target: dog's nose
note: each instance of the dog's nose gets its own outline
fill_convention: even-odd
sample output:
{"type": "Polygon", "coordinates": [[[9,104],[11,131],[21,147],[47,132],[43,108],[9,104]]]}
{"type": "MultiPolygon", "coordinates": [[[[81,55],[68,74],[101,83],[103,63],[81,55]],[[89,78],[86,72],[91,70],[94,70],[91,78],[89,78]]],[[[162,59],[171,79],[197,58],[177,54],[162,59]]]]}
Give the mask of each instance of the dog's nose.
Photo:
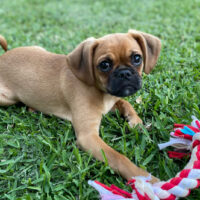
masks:
{"type": "Polygon", "coordinates": [[[129,70],[121,70],[120,72],[119,70],[118,76],[119,78],[124,79],[130,79],[132,75],[132,72],[129,70]]]}

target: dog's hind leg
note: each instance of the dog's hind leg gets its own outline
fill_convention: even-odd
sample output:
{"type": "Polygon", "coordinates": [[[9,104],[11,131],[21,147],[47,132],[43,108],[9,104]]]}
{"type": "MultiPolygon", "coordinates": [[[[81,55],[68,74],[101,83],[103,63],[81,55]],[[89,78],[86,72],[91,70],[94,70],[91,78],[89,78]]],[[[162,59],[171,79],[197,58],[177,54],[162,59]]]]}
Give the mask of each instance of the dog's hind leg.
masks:
{"type": "Polygon", "coordinates": [[[15,96],[12,91],[11,91],[7,88],[0,84],[0,106],[7,106],[12,105],[16,103],[17,103],[17,101],[15,97],[15,96]]]}

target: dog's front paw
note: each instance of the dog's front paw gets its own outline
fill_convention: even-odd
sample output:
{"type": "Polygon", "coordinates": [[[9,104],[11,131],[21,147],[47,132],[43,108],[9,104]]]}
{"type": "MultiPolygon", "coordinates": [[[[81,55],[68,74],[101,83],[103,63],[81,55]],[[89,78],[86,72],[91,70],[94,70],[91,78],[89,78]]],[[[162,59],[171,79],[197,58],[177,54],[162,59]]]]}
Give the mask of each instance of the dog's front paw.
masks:
{"type": "Polygon", "coordinates": [[[153,184],[161,181],[160,180],[160,179],[157,178],[153,176],[151,176],[151,178],[150,182],[153,184]]]}
{"type": "Polygon", "coordinates": [[[129,118],[128,119],[128,123],[131,128],[132,128],[139,124],[143,124],[142,120],[136,115],[136,116],[129,118]]]}

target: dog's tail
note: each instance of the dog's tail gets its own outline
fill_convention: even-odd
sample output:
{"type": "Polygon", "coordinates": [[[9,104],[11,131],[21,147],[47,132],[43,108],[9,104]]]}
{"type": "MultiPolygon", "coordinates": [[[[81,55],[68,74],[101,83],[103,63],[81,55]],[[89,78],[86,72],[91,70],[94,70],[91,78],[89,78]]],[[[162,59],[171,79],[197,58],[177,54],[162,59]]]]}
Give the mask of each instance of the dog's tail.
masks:
{"type": "Polygon", "coordinates": [[[5,38],[1,35],[0,36],[0,43],[1,47],[5,50],[3,51],[7,51],[7,42],[5,38]]]}

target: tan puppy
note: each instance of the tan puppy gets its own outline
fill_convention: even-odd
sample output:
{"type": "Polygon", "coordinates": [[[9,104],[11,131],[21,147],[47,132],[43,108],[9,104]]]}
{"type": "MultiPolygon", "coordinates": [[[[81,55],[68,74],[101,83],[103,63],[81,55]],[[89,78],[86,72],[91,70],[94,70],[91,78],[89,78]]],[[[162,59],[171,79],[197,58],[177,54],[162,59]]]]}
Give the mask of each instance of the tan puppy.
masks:
{"type": "MultiPolygon", "coordinates": [[[[110,166],[128,180],[135,176],[141,175],[148,176],[148,173],[134,165],[128,158],[109,147],[99,136],[99,131],[102,115],[115,108],[119,109],[119,112],[124,115],[132,126],[142,122],[130,104],[126,101],[119,98],[131,95],[141,88],[142,79],[141,76],[143,71],[148,74],[154,68],[160,52],[161,44],[158,38],[148,34],[132,30],[127,33],[120,33],[107,35],[99,39],[91,38],[84,41],[75,48],[72,52],[67,55],[60,55],[48,52],[44,49],[40,47],[21,47],[11,50],[0,56],[0,105],[5,106],[11,105],[21,101],[28,106],[47,114],[53,114],[61,118],[66,119],[71,121],[76,132],[77,142],[81,148],[92,153],[95,158],[103,161],[102,152],[103,149],[110,166]]],[[[1,45],[6,51],[7,47],[6,41],[1,35],[0,40],[1,45]]],[[[153,176],[152,182],[158,181],[153,176]]]]}

